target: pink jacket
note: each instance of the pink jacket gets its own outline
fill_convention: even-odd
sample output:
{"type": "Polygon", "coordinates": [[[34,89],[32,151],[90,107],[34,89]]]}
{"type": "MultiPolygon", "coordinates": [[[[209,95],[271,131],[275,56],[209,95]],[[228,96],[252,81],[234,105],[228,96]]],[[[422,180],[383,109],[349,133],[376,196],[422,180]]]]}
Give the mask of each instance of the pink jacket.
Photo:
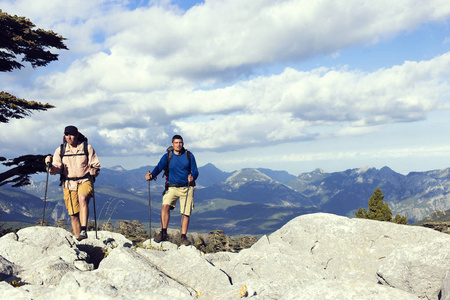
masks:
{"type": "MultiPolygon", "coordinates": [[[[85,176],[91,169],[95,169],[97,176],[101,168],[99,160],[92,146],[88,144],[88,159],[84,153],[84,147],[82,142],[79,142],[76,148],[67,144],[65,150],[65,154],[62,159],[60,155],[61,147],[59,147],[54,151],[52,166],[50,172],[51,174],[62,173],[64,178],[80,178],[85,176]],[[73,154],[82,154],[78,155],[73,156],[73,154]]],[[[77,185],[89,180],[87,177],[82,179],[74,180],[64,180],[64,186],[70,190],[77,190],[77,185]]]]}

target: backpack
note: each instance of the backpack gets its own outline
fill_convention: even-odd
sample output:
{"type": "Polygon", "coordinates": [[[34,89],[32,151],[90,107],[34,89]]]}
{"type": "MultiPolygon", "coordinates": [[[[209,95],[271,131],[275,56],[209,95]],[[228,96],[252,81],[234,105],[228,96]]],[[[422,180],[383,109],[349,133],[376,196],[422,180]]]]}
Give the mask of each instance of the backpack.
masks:
{"type": "MultiPolygon", "coordinates": [[[[83,153],[74,154],[70,154],[66,155],[65,153],[67,145],[67,141],[66,140],[64,135],[63,137],[63,142],[60,146],[60,153],[61,163],[64,156],[76,156],[85,155],[88,160],[89,160],[88,146],[88,139],[81,133],[79,133],[78,137],[78,141],[83,143],[83,153]]],[[[68,179],[71,180],[77,180],[90,177],[89,176],[89,172],[82,177],[64,177],[63,172],[61,169],[60,180],[60,186],[62,185],[64,181],[68,179]]],[[[64,164],[62,164],[62,168],[64,168],[64,164]]]]}

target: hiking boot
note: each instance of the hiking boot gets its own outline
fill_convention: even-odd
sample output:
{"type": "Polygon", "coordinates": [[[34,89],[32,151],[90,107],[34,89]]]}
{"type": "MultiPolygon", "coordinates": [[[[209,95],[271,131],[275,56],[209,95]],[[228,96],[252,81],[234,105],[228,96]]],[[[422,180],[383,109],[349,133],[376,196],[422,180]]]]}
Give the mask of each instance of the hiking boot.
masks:
{"type": "Polygon", "coordinates": [[[163,241],[168,241],[168,235],[166,233],[160,232],[154,239],[155,242],[158,243],[162,242],[163,241]]]}
{"type": "Polygon", "coordinates": [[[78,236],[77,240],[80,241],[87,238],[87,234],[85,230],[82,230],[80,233],[79,238],[78,236]]]}
{"type": "Polygon", "coordinates": [[[186,236],[181,236],[180,243],[180,245],[183,245],[187,246],[191,245],[191,243],[187,238],[186,236]]]}

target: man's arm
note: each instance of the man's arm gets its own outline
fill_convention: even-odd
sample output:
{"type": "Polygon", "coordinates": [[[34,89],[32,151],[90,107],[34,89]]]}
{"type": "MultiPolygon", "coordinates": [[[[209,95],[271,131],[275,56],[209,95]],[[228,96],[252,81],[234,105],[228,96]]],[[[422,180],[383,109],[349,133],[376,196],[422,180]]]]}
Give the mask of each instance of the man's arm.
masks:
{"type": "Polygon", "coordinates": [[[159,162],[154,168],[151,172],[146,174],[146,180],[150,180],[154,178],[159,175],[166,166],[167,164],[167,153],[165,153],[161,158],[159,162]]]}
{"type": "Polygon", "coordinates": [[[190,174],[195,181],[198,178],[199,174],[195,158],[193,154],[191,152],[191,174],[190,174]]]}
{"type": "Polygon", "coordinates": [[[51,175],[55,175],[61,173],[62,169],[62,161],[60,155],[60,147],[58,147],[55,151],[52,159],[52,163],[50,167],[49,172],[51,175]]]}
{"type": "Polygon", "coordinates": [[[88,149],[89,165],[89,171],[92,176],[98,176],[100,171],[101,167],[100,163],[95,151],[91,145],[88,145],[88,149]]]}

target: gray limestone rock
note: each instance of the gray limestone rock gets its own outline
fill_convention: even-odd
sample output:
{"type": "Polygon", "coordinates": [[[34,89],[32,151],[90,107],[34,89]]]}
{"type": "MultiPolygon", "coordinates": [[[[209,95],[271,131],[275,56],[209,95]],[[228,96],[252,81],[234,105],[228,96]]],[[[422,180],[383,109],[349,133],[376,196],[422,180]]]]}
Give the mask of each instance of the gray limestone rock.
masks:
{"type": "Polygon", "coordinates": [[[0,255],[15,265],[15,271],[10,276],[18,277],[24,283],[36,285],[44,284],[50,286],[56,286],[64,274],[70,271],[80,271],[91,270],[93,267],[86,262],[87,254],[81,251],[75,246],[75,242],[71,234],[62,228],[35,226],[22,229],[15,233],[10,233],[0,238],[0,255]]]}
{"type": "Polygon", "coordinates": [[[64,229],[50,227],[33,227],[20,230],[17,234],[11,233],[0,238],[0,275],[4,281],[0,282],[0,295],[16,299],[169,299],[193,299],[201,294],[201,299],[235,299],[242,297],[257,299],[450,299],[449,261],[446,254],[450,252],[450,235],[422,227],[398,225],[392,223],[342,217],[330,214],[318,213],[295,218],[271,235],[261,237],[251,248],[235,253],[224,252],[205,255],[192,246],[177,246],[167,242],[157,244],[150,240],[146,241],[143,248],[132,247],[132,243],[120,234],[108,232],[98,232],[98,240],[93,232],[89,232],[88,239],[78,242],[64,229]],[[11,278],[19,279],[27,284],[16,288],[9,284],[11,278]],[[96,254],[98,262],[91,262],[96,254]]]}
{"type": "Polygon", "coordinates": [[[448,239],[442,240],[439,239],[425,244],[412,245],[393,250],[381,263],[377,273],[380,282],[391,287],[407,291],[425,299],[437,299],[444,279],[450,267],[450,261],[448,258],[450,251],[450,245],[448,239]]]}
{"type": "Polygon", "coordinates": [[[445,259],[447,247],[443,248],[443,253],[432,252],[427,258],[429,248],[446,243],[450,245],[450,236],[430,229],[369,220],[353,219],[327,214],[320,213],[297,217],[269,236],[264,236],[250,248],[242,251],[231,259],[229,264],[222,269],[236,282],[252,282],[248,286],[258,294],[276,298],[282,297],[284,291],[296,286],[307,287],[323,280],[333,280],[356,281],[379,287],[379,282],[393,286],[389,281],[381,281],[380,277],[394,281],[395,272],[388,273],[388,266],[400,263],[405,268],[410,263],[409,267],[415,269],[414,273],[408,275],[408,283],[414,282],[413,277],[426,283],[419,285],[412,289],[398,283],[394,287],[417,297],[429,296],[429,299],[437,299],[441,283],[448,269],[448,263],[445,259]],[[409,259],[394,254],[401,249],[406,252],[412,249],[409,259]],[[429,273],[429,268],[438,264],[442,266],[429,273]],[[430,261],[429,267],[424,261],[430,261]],[[420,247],[414,251],[412,247],[420,247]],[[418,259],[423,255],[422,262],[418,259]]]}
{"type": "Polygon", "coordinates": [[[231,285],[229,277],[221,270],[215,267],[205,259],[205,255],[192,246],[180,246],[177,250],[163,251],[155,251],[144,249],[137,249],[139,254],[145,257],[154,264],[165,274],[176,279],[185,286],[189,287],[205,296],[209,296],[216,295],[231,285]]]}

